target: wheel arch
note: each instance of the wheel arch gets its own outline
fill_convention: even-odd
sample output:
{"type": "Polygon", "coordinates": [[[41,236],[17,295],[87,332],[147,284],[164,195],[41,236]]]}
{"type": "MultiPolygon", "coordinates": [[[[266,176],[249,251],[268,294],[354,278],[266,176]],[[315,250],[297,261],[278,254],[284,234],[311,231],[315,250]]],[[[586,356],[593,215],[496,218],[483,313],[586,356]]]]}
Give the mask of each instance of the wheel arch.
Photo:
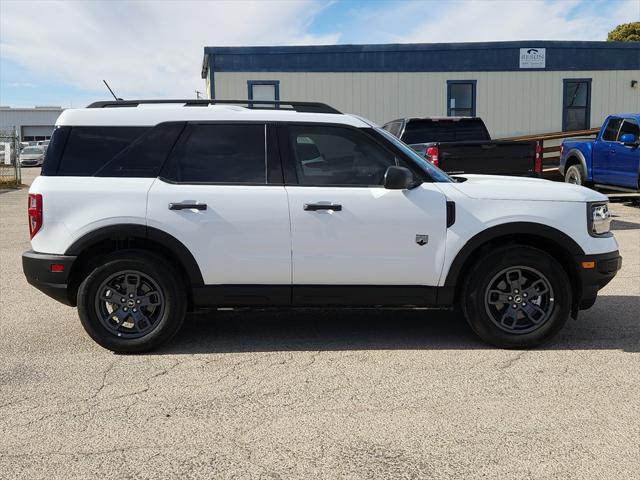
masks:
{"type": "Polygon", "coordinates": [[[590,180],[589,169],[588,171],[586,159],[584,155],[580,150],[576,148],[572,148],[567,154],[567,159],[565,163],[564,168],[563,175],[565,175],[568,168],[574,165],[580,165],[582,168],[584,176],[584,180],[590,180]]]}
{"type": "Polygon", "coordinates": [[[187,293],[189,297],[189,305],[192,306],[191,292],[193,286],[200,286],[204,284],[202,273],[194,257],[183,243],[171,235],[157,228],[136,224],[117,224],[99,228],[87,233],[78,239],[66,250],[65,255],[76,256],[77,258],[72,267],[69,278],[69,297],[75,300],[79,285],[100,256],[120,250],[135,248],[152,252],[157,254],[171,262],[180,272],[187,287],[187,293]]]}
{"type": "Polygon", "coordinates": [[[498,247],[511,244],[520,244],[534,247],[544,251],[554,257],[560,263],[570,279],[575,300],[581,298],[579,274],[574,257],[586,254],[578,243],[565,233],[555,228],[542,224],[531,222],[513,222],[492,227],[477,234],[468,241],[459,251],[451,264],[446,277],[444,286],[454,289],[454,301],[458,302],[463,283],[466,278],[466,274],[473,265],[485,252],[498,247]]]}

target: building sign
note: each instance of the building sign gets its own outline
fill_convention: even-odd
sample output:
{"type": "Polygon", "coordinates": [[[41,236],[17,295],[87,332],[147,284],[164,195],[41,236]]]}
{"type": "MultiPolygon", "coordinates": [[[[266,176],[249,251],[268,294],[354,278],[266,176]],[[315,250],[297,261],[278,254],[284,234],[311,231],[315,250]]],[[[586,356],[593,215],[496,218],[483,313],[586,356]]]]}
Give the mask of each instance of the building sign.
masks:
{"type": "Polygon", "coordinates": [[[546,64],[546,48],[520,48],[519,64],[519,68],[523,69],[526,68],[545,68],[546,64]]]}

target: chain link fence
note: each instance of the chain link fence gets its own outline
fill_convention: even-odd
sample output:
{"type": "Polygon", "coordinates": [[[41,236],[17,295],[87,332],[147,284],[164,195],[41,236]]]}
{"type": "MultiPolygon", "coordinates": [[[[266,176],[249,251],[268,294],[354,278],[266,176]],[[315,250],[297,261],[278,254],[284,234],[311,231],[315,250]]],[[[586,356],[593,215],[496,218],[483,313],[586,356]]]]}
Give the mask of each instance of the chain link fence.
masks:
{"type": "Polygon", "coordinates": [[[19,139],[15,131],[0,131],[0,188],[17,186],[21,184],[21,172],[19,159],[20,147],[19,139]]]}

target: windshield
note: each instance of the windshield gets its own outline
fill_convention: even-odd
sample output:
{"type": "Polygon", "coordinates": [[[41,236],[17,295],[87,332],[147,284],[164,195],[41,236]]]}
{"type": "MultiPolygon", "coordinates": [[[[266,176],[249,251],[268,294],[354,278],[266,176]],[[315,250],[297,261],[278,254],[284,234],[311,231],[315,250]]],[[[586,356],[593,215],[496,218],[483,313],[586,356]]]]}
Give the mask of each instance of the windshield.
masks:
{"type": "Polygon", "coordinates": [[[380,128],[375,128],[376,131],[380,133],[406,154],[410,159],[431,177],[434,182],[445,183],[450,183],[455,181],[445,173],[409,147],[404,143],[388,132],[380,128]]]}
{"type": "Polygon", "coordinates": [[[22,150],[22,153],[27,154],[34,154],[43,153],[43,151],[41,148],[33,147],[27,147],[22,150]]]}
{"type": "Polygon", "coordinates": [[[481,119],[470,118],[472,119],[446,120],[411,120],[407,123],[402,138],[408,144],[443,142],[472,141],[489,141],[490,137],[481,119]]]}

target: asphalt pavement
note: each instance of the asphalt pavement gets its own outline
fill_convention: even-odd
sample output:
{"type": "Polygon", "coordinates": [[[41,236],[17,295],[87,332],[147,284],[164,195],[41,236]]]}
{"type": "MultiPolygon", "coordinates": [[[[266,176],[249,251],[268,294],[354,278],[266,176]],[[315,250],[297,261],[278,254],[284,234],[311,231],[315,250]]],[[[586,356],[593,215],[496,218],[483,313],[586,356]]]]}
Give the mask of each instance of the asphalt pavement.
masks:
{"type": "MultiPolygon", "coordinates": [[[[97,346],[83,331],[74,309],[53,301],[26,283],[21,268],[20,253],[29,248],[26,218],[26,189],[0,193],[0,479],[159,479],[163,478],[252,479],[468,479],[491,478],[640,479],[640,208],[613,203],[615,233],[624,259],[622,271],[602,292],[595,306],[569,322],[555,341],[541,350],[507,351],[484,346],[456,313],[407,311],[208,312],[189,316],[185,327],[169,345],[149,355],[118,356],[97,346]]],[[[23,170],[24,181],[29,182],[38,170],[23,170]]]]}

